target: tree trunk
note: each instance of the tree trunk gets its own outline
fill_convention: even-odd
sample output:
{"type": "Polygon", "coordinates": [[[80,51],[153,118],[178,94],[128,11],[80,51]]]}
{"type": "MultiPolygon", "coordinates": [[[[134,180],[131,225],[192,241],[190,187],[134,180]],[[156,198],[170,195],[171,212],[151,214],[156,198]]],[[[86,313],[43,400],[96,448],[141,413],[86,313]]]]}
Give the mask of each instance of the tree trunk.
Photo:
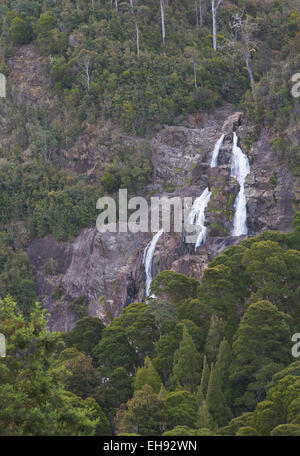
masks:
{"type": "Polygon", "coordinates": [[[253,73],[250,64],[250,60],[251,54],[249,50],[245,56],[245,60],[246,64],[250,79],[252,94],[255,95],[255,83],[253,73]]]}
{"type": "Polygon", "coordinates": [[[197,91],[198,87],[197,82],[197,77],[196,66],[194,58],[193,57],[193,62],[194,78],[194,82],[195,88],[197,91]]]}
{"type": "Polygon", "coordinates": [[[89,92],[90,88],[90,79],[89,68],[89,64],[86,64],[85,69],[86,77],[87,89],[89,92]]]}
{"type": "Polygon", "coordinates": [[[202,4],[202,0],[199,0],[199,18],[200,26],[204,25],[203,24],[203,13],[202,4]]]}
{"type": "Polygon", "coordinates": [[[195,12],[196,24],[197,30],[199,26],[199,22],[198,9],[198,0],[195,0],[195,12]]]}
{"type": "Polygon", "coordinates": [[[135,23],[136,29],[136,44],[137,50],[137,54],[138,56],[140,52],[139,37],[139,29],[137,23],[135,23]]]}
{"type": "Polygon", "coordinates": [[[216,13],[215,0],[212,0],[212,13],[213,31],[213,48],[216,52],[217,46],[217,37],[216,20],[216,13]]]}
{"type": "Polygon", "coordinates": [[[165,25],[164,8],[164,0],[160,0],[161,14],[162,31],[162,37],[163,45],[165,45],[165,25]]]}

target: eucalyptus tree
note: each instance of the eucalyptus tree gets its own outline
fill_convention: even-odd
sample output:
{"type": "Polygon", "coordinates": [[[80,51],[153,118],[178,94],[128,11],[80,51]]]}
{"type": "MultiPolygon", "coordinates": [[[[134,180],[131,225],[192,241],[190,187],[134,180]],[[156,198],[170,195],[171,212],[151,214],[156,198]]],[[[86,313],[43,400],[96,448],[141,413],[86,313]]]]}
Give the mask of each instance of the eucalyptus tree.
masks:
{"type": "Polygon", "coordinates": [[[140,51],[140,33],[138,25],[136,19],[134,9],[134,4],[133,0],[130,0],[130,6],[132,14],[135,27],[136,33],[136,45],[137,55],[139,55],[140,51]]]}
{"type": "Polygon", "coordinates": [[[165,0],[160,0],[160,4],[161,18],[162,36],[162,40],[164,46],[165,44],[165,34],[166,36],[165,29],[165,0]]]}
{"type": "Polygon", "coordinates": [[[236,49],[238,53],[242,55],[245,61],[250,80],[251,88],[253,95],[255,94],[255,82],[251,65],[251,58],[252,54],[256,51],[257,46],[256,42],[254,38],[254,34],[256,30],[256,25],[253,21],[249,16],[244,17],[240,14],[234,14],[233,17],[233,21],[231,27],[233,31],[233,35],[230,41],[229,39],[229,44],[236,49]]]}
{"type": "Polygon", "coordinates": [[[217,11],[219,7],[222,2],[222,0],[211,0],[212,14],[213,32],[213,48],[216,52],[217,48],[217,11]]]}

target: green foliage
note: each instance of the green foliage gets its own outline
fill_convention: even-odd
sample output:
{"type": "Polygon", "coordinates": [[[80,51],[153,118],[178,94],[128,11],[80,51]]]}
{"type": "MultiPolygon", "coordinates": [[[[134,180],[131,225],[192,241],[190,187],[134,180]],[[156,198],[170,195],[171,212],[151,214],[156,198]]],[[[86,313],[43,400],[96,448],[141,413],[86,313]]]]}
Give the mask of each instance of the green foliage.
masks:
{"type": "Polygon", "coordinates": [[[249,426],[245,426],[240,428],[239,428],[235,435],[238,436],[257,436],[259,435],[255,429],[253,427],[249,426]]]}
{"type": "Polygon", "coordinates": [[[154,393],[159,394],[162,385],[161,380],[152,363],[149,357],[145,357],[144,367],[138,369],[135,375],[134,384],[134,390],[138,390],[142,389],[144,385],[150,385],[154,393]]]}
{"type": "Polygon", "coordinates": [[[185,389],[189,391],[195,392],[197,386],[200,380],[200,355],[197,350],[194,343],[192,338],[186,326],[184,326],[182,340],[177,351],[175,352],[174,357],[173,371],[171,381],[175,385],[179,385],[185,389]]]}
{"type": "Polygon", "coordinates": [[[289,361],[291,357],[289,344],[290,336],[289,319],[287,315],[277,310],[277,308],[268,301],[260,301],[249,306],[239,326],[233,348],[234,359],[231,365],[231,378],[234,384],[237,392],[243,385],[244,395],[237,400],[236,405],[242,404],[251,410],[256,403],[264,398],[265,392],[265,385],[271,378],[273,374],[289,361]]]}
{"type": "Polygon", "coordinates": [[[228,423],[232,417],[232,413],[230,409],[226,403],[226,400],[221,388],[221,384],[217,369],[212,364],[211,370],[207,392],[206,399],[208,411],[214,421],[220,428],[228,423]]]}
{"type": "Polygon", "coordinates": [[[12,20],[11,25],[9,29],[10,36],[14,44],[20,45],[29,43],[32,39],[33,35],[33,32],[31,24],[28,18],[24,19],[18,16],[12,20]]]}
{"type": "MultiPolygon", "coordinates": [[[[82,296],[70,302],[69,308],[79,320],[69,334],[50,334],[46,328],[45,314],[35,304],[36,296],[33,272],[25,251],[32,239],[52,235],[59,241],[70,240],[84,228],[94,225],[96,218],[96,200],[104,193],[112,194],[125,187],[131,193],[145,193],[152,182],[152,137],[165,125],[190,125],[190,116],[206,119],[210,111],[228,102],[243,109],[255,130],[244,139],[247,150],[258,138],[263,127],[273,139],[269,142],[272,153],[296,175],[300,176],[299,127],[299,100],[291,95],[291,76],[299,71],[300,10],[297,2],[242,0],[224,3],[218,13],[218,44],[225,43],[229,35],[233,12],[243,11],[255,26],[256,51],[251,60],[256,85],[254,97],[250,90],[247,71],[238,46],[228,51],[224,45],[212,51],[211,14],[205,7],[201,28],[196,23],[194,3],[178,0],[165,3],[167,37],[165,45],[161,43],[159,1],[136,2],[132,12],[129,2],[120,2],[118,11],[108,2],[71,2],[3,0],[0,7],[0,71],[14,81],[9,69],[19,58],[40,52],[41,56],[30,94],[42,98],[29,104],[15,86],[5,101],[0,150],[0,297],[11,296],[0,300],[0,332],[6,334],[8,355],[0,361],[0,435],[152,435],[180,436],[221,435],[299,435],[300,415],[299,361],[291,362],[291,335],[300,329],[300,211],[296,214],[292,232],[285,234],[273,231],[249,238],[223,252],[208,265],[201,283],[190,277],[170,271],[163,271],[152,281],[152,291],[158,297],[143,303],[131,304],[106,328],[98,318],[87,317],[87,303],[82,296]],[[140,33],[140,53],[136,48],[136,23],[140,33]],[[47,94],[35,89],[45,83],[47,94]],[[147,137],[133,142],[131,135],[147,137]]],[[[60,271],[53,258],[48,258],[43,270],[56,285],[60,271]]],[[[212,222],[211,227],[215,234],[224,234],[219,223],[212,222]]],[[[276,173],[271,176],[270,190],[275,190],[278,184],[276,173]]],[[[56,287],[52,297],[58,301],[65,291],[56,287]]],[[[225,215],[231,217],[232,194],[225,209],[225,215]]],[[[23,75],[25,89],[31,75],[23,75]]]]}
{"type": "Polygon", "coordinates": [[[133,398],[128,401],[126,405],[121,406],[116,415],[116,425],[118,433],[136,433],[140,435],[148,435],[152,436],[159,435],[164,427],[166,420],[165,405],[164,401],[159,398],[159,396],[153,393],[151,386],[145,385],[142,390],[135,391],[133,398]]]}
{"type": "Polygon", "coordinates": [[[84,353],[89,356],[92,356],[93,350],[97,345],[101,339],[104,328],[104,324],[97,318],[89,316],[85,316],[77,322],[75,326],[70,333],[69,332],[66,336],[67,343],[75,347],[79,351],[84,353]]]}
{"type": "Polygon", "coordinates": [[[203,360],[203,365],[200,385],[198,389],[197,396],[197,398],[199,394],[200,400],[198,400],[198,405],[201,405],[201,401],[206,397],[208,385],[209,383],[210,373],[210,369],[208,364],[206,355],[204,355],[203,360]]]}
{"type": "Polygon", "coordinates": [[[187,391],[183,390],[176,390],[178,391],[170,392],[166,397],[166,410],[168,417],[168,427],[171,428],[175,427],[175,425],[181,425],[191,427],[193,428],[196,422],[197,416],[197,408],[195,396],[191,393],[187,391]]]}
{"type": "Polygon", "coordinates": [[[82,319],[82,318],[87,316],[88,314],[88,303],[85,297],[81,295],[70,304],[70,307],[73,312],[74,312],[78,319],[82,319]]]}
{"type": "Polygon", "coordinates": [[[92,435],[109,432],[107,419],[94,399],[89,398],[85,400],[66,390],[61,380],[61,369],[55,369],[55,354],[58,347],[58,340],[57,335],[49,333],[46,327],[45,315],[38,304],[26,322],[19,312],[15,303],[10,297],[0,301],[0,332],[6,336],[7,348],[7,357],[1,360],[0,398],[1,402],[0,421],[0,435],[92,435]]]}
{"type": "Polygon", "coordinates": [[[153,293],[159,297],[168,300],[175,305],[180,303],[182,300],[187,299],[192,297],[196,297],[196,293],[199,286],[199,283],[194,279],[172,271],[163,271],[155,277],[151,284],[151,293],[153,293]]]}
{"type": "Polygon", "coordinates": [[[152,165],[150,160],[148,146],[136,152],[128,149],[119,150],[117,158],[113,162],[106,165],[104,174],[101,180],[105,193],[112,193],[116,191],[120,188],[126,188],[129,193],[137,192],[142,190],[150,183],[152,174],[152,165]]]}

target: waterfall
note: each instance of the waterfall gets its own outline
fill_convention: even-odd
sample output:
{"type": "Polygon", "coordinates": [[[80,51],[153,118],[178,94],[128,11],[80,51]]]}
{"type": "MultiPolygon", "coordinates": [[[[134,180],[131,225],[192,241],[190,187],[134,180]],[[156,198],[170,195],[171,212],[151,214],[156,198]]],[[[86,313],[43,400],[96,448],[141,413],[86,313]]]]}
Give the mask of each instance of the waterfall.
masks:
{"type": "Polygon", "coordinates": [[[211,194],[208,187],[203,191],[200,197],[196,198],[189,214],[189,224],[193,225],[197,225],[200,229],[198,237],[195,246],[195,250],[204,243],[206,242],[206,237],[207,229],[205,226],[205,211],[208,204],[210,200],[211,194]]]}
{"type": "Polygon", "coordinates": [[[219,152],[224,140],[225,136],[224,134],[223,134],[216,143],[214,147],[211,161],[210,166],[212,168],[217,167],[219,152]]]}
{"type": "MultiPolygon", "coordinates": [[[[200,246],[206,242],[207,229],[205,225],[205,211],[209,203],[211,196],[208,186],[203,192],[200,197],[196,198],[191,209],[189,216],[189,224],[193,225],[197,225],[200,229],[198,237],[195,246],[195,251],[200,246]]],[[[225,135],[223,134],[215,144],[213,151],[210,167],[213,168],[217,166],[217,163],[220,149],[224,141],[225,135]]]]}
{"type": "Polygon", "coordinates": [[[151,241],[146,247],[144,251],[143,258],[143,263],[145,268],[146,280],[146,296],[149,296],[150,292],[150,287],[152,280],[152,268],[153,258],[157,243],[163,232],[163,228],[160,231],[155,234],[151,241]]]}
{"type": "Polygon", "coordinates": [[[237,134],[233,131],[233,144],[232,155],[231,172],[231,176],[235,178],[238,182],[240,186],[240,189],[235,201],[234,208],[235,212],[234,216],[232,236],[238,236],[245,235],[248,233],[247,222],[247,209],[246,204],[247,204],[244,184],[247,176],[250,172],[250,166],[248,158],[242,151],[238,144],[238,139],[237,134]]]}

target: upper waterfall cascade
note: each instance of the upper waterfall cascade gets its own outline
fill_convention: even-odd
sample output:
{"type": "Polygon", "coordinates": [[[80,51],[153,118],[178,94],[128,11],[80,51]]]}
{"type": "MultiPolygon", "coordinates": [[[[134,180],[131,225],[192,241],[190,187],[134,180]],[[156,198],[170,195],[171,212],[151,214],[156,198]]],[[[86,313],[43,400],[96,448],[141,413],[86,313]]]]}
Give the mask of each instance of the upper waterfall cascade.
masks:
{"type": "Polygon", "coordinates": [[[144,251],[143,258],[143,263],[145,268],[146,280],[146,296],[150,296],[150,288],[152,280],[152,268],[153,258],[155,251],[157,243],[163,232],[163,229],[162,229],[154,235],[151,241],[146,247],[144,251]]]}
{"type": "Polygon", "coordinates": [[[240,186],[240,189],[235,201],[234,208],[234,215],[232,235],[235,236],[248,235],[247,218],[247,203],[245,189],[245,182],[247,177],[250,172],[250,166],[249,161],[247,155],[243,153],[241,149],[238,145],[238,138],[237,134],[233,131],[233,142],[232,155],[231,172],[231,176],[237,180],[240,186]]]}

